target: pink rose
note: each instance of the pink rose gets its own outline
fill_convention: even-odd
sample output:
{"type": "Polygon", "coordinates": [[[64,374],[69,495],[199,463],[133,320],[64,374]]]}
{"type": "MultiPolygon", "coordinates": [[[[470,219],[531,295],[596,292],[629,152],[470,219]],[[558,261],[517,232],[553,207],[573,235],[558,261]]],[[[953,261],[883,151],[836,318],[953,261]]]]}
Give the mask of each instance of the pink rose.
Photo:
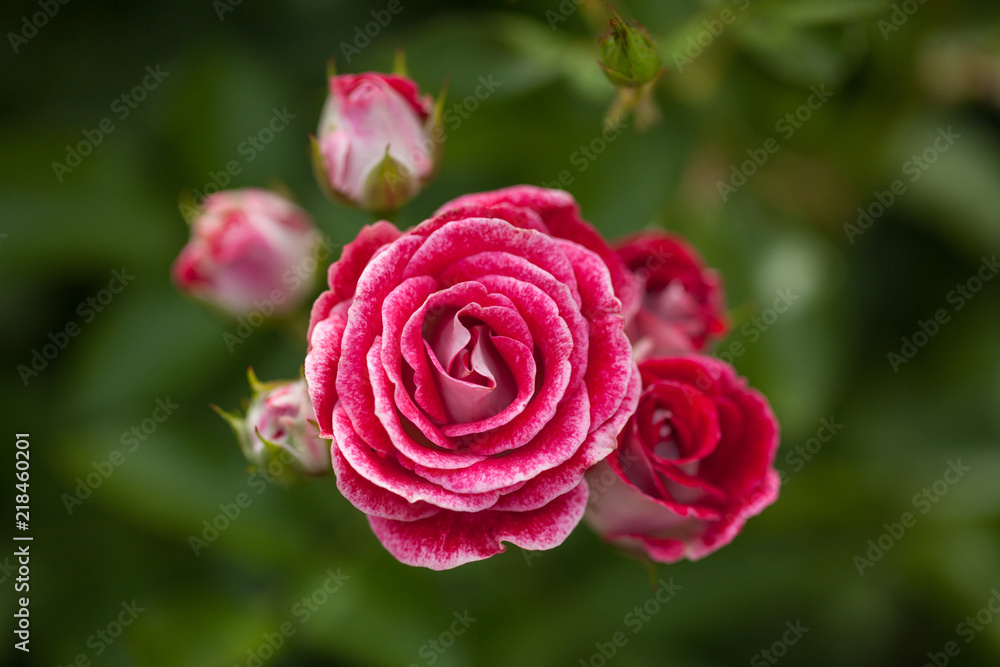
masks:
{"type": "Polygon", "coordinates": [[[417,84],[406,77],[371,72],[354,75],[347,74],[329,77],[330,94],[322,111],[314,147],[314,165],[322,186],[332,195],[347,203],[378,212],[392,212],[414,197],[433,178],[440,143],[433,140],[435,128],[439,121],[431,97],[420,95],[417,84]]]}
{"type": "Polygon", "coordinates": [[[318,235],[308,214],[281,196],[265,190],[249,188],[218,192],[207,197],[200,212],[191,223],[191,238],[174,263],[172,269],[173,280],[180,290],[212,303],[237,316],[258,310],[264,314],[287,312],[300,303],[313,286],[310,278],[315,272],[314,256],[318,241],[318,235]],[[293,274],[298,280],[288,280],[293,274]]]}
{"type": "Polygon", "coordinates": [[[778,424],[765,398],[737,377],[732,367],[715,358],[693,355],[648,360],[639,364],[643,387],[635,413],[620,434],[618,450],[588,474],[592,498],[586,521],[604,538],[623,547],[645,551],[652,560],[668,563],[685,558],[696,560],[729,543],[740,531],[747,518],[756,515],[777,498],[780,481],[773,464],[778,442],[778,424]]]}
{"type": "Polygon", "coordinates": [[[260,382],[251,369],[247,374],[254,393],[245,416],[227,413],[215,408],[232,426],[245,457],[257,468],[265,471],[273,477],[291,482],[301,475],[318,476],[330,472],[330,443],[319,436],[315,413],[309,398],[305,380],[260,382]]]}
{"type": "Polygon", "coordinates": [[[722,278],[716,271],[706,268],[699,254],[681,237],[663,232],[648,231],[627,237],[617,244],[617,252],[642,285],[642,304],[635,318],[627,324],[626,330],[634,346],[637,359],[704,350],[715,340],[724,336],[728,331],[722,278]]]}
{"type": "Polygon", "coordinates": [[[330,443],[319,436],[315,412],[310,401],[305,379],[260,382],[251,368],[247,374],[254,392],[245,416],[228,413],[216,407],[216,411],[232,426],[244,455],[251,464],[276,478],[291,482],[301,475],[319,476],[330,472],[330,443]]]}
{"type": "Polygon", "coordinates": [[[504,540],[527,549],[550,549],[560,544],[583,517],[587,496],[584,473],[616,448],[616,436],[633,410],[640,385],[623,325],[622,308],[605,260],[585,245],[601,238],[575,215],[575,203],[565,193],[522,187],[461,198],[406,234],[383,222],[364,228],[329,271],[329,289],[313,305],[306,373],[322,436],[333,438],[332,457],[339,490],[368,517],[375,535],[396,558],[407,564],[443,570],[502,552],[504,540]],[[584,243],[573,242],[556,232],[579,232],[584,243]]]}
{"type": "Polygon", "coordinates": [[[262,467],[272,458],[285,459],[291,467],[308,475],[322,475],[330,470],[329,442],[320,437],[316,425],[315,413],[309,398],[305,380],[292,382],[278,382],[261,386],[261,390],[249,406],[246,419],[249,445],[255,462],[262,467]],[[289,456],[282,456],[285,451],[289,456]]]}

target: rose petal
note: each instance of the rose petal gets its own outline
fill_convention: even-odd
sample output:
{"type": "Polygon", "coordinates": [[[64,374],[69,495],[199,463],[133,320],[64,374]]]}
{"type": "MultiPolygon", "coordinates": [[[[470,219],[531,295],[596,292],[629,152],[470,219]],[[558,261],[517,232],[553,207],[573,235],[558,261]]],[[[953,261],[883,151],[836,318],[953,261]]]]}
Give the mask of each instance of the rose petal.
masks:
{"type": "Polygon", "coordinates": [[[387,550],[402,563],[437,570],[449,569],[467,563],[488,558],[506,550],[503,541],[531,550],[547,550],[560,545],[578,524],[586,507],[587,489],[585,483],[580,483],[571,491],[539,509],[527,512],[503,512],[489,511],[469,513],[443,511],[431,517],[415,521],[397,521],[369,515],[369,522],[376,536],[387,550]]]}

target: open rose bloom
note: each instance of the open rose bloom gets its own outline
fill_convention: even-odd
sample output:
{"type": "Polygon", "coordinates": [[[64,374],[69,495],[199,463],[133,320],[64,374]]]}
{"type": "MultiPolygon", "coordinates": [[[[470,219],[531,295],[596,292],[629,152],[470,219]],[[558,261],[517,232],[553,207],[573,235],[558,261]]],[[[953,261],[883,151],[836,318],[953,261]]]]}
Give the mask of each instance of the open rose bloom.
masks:
{"type": "Polygon", "coordinates": [[[392,212],[413,198],[434,176],[440,141],[434,141],[434,130],[439,121],[432,98],[420,94],[415,82],[404,76],[370,73],[337,75],[329,78],[329,95],[321,115],[314,147],[314,167],[321,185],[329,194],[346,203],[379,212],[392,212]]]}
{"type": "Polygon", "coordinates": [[[218,192],[207,197],[199,213],[191,222],[191,237],[172,266],[173,280],[180,290],[216,305],[236,316],[246,315],[255,309],[267,314],[287,312],[303,301],[313,287],[311,281],[302,279],[312,265],[319,239],[311,218],[305,211],[278,194],[263,189],[248,188],[218,192]]]}
{"type": "Polygon", "coordinates": [[[764,396],[749,388],[724,361],[699,355],[648,360],[639,365],[643,387],[636,411],[619,436],[620,448],[587,475],[592,485],[591,505],[586,520],[601,536],[627,549],[645,552],[652,560],[668,563],[684,558],[696,560],[727,544],[739,533],[747,518],[759,513],[777,498],[780,482],[773,463],[778,443],[778,424],[764,396]]]}
{"type": "Polygon", "coordinates": [[[322,436],[333,438],[332,461],[340,491],[367,516],[377,538],[401,562],[443,570],[503,552],[505,541],[534,551],[558,546],[581,520],[589,497],[584,474],[616,449],[618,433],[635,409],[640,381],[623,327],[625,314],[637,308],[635,280],[595,230],[580,218],[575,201],[565,192],[523,186],[463,197],[442,207],[435,216],[404,234],[385,222],[364,228],[329,271],[329,288],[313,306],[305,372],[322,436]]]}
{"type": "Polygon", "coordinates": [[[661,231],[648,231],[629,236],[617,243],[617,252],[626,265],[633,271],[642,287],[641,304],[636,315],[627,325],[626,330],[634,346],[637,359],[706,350],[712,342],[725,335],[728,329],[722,278],[717,272],[706,267],[696,250],[684,238],[661,231]]]}

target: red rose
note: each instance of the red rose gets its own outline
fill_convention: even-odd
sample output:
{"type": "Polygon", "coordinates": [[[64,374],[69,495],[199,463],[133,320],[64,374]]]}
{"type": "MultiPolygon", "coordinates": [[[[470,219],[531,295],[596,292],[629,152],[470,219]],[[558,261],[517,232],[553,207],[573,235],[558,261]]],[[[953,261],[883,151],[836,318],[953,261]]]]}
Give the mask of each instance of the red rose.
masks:
{"type": "Polygon", "coordinates": [[[711,357],[693,355],[648,360],[639,364],[643,387],[636,412],[619,435],[619,449],[587,474],[591,487],[591,505],[586,516],[589,523],[602,537],[623,547],[644,550],[653,560],[671,563],[684,558],[696,560],[729,543],[739,532],[747,518],[757,514],[777,498],[780,482],[773,463],[778,443],[779,426],[764,396],[749,388],[728,364],[711,357]]]}
{"type": "Polygon", "coordinates": [[[728,331],[722,278],[717,272],[706,267],[696,250],[680,237],[663,232],[649,231],[633,235],[617,243],[617,252],[641,284],[641,304],[635,317],[627,324],[626,331],[634,345],[636,360],[679,353],[704,351],[713,340],[723,337],[728,331]]]}

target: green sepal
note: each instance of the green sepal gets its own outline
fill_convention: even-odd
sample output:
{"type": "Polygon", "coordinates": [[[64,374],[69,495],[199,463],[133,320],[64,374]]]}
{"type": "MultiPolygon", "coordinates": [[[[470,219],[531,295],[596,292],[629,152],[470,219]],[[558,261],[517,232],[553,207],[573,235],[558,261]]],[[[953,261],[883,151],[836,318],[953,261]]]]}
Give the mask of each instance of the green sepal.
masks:
{"type": "Polygon", "coordinates": [[[418,187],[410,170],[391,156],[387,145],[383,160],[370,172],[363,187],[362,198],[366,208],[376,213],[385,214],[394,212],[407,202],[416,194],[418,187]]]}
{"type": "Polygon", "coordinates": [[[435,100],[433,111],[427,127],[427,134],[433,144],[432,154],[433,168],[425,180],[426,183],[433,179],[436,174],[441,162],[441,156],[443,152],[445,135],[444,126],[444,107],[450,80],[446,79],[439,94],[435,100]]]}
{"type": "Polygon", "coordinates": [[[601,57],[599,63],[606,75],[613,84],[620,87],[637,87],[651,82],[659,78],[662,68],[662,62],[655,44],[643,26],[633,20],[631,24],[627,23],[616,13],[612,11],[613,16],[610,21],[610,32],[599,41],[601,57]]]}
{"type": "Polygon", "coordinates": [[[253,464],[253,453],[250,447],[249,439],[246,432],[246,425],[245,418],[239,414],[227,412],[214,404],[210,404],[210,407],[228,423],[236,436],[240,448],[245,458],[253,464]]]}
{"type": "Polygon", "coordinates": [[[394,55],[393,66],[393,73],[400,76],[408,77],[407,63],[405,53],[402,48],[397,48],[394,55]]]}

